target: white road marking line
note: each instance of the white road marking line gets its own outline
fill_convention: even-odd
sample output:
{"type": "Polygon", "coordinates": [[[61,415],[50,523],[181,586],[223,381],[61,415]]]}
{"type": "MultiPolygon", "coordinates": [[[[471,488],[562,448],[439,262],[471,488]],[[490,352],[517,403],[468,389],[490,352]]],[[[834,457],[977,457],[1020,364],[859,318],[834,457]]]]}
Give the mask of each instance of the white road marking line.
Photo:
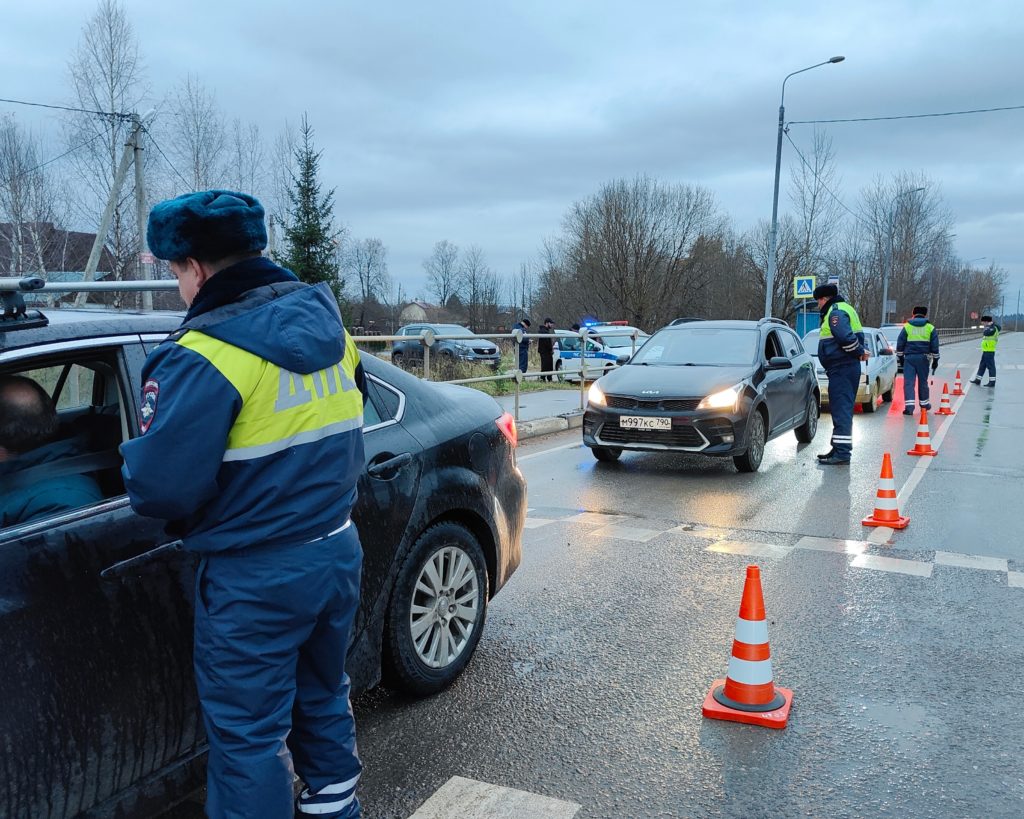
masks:
{"type": "Polygon", "coordinates": [[[882,545],[887,543],[892,537],[894,533],[894,529],[887,527],[874,527],[866,540],[873,545],[882,545]]]}
{"type": "Polygon", "coordinates": [[[625,515],[608,514],[593,512],[584,512],[561,519],[564,521],[573,523],[595,525],[602,526],[617,523],[627,519],[625,515]]]}
{"type": "Polygon", "coordinates": [[[631,541],[640,543],[644,543],[662,534],[660,530],[652,530],[620,524],[614,524],[594,530],[590,534],[595,537],[607,537],[611,538],[631,541]]]}
{"type": "Polygon", "coordinates": [[[539,457],[553,453],[575,448],[582,448],[583,444],[579,442],[562,445],[540,451],[528,453],[523,455],[517,455],[517,462],[524,461],[539,457]]]}
{"type": "MultiPolygon", "coordinates": [[[[922,479],[925,473],[935,460],[935,457],[926,456],[919,459],[924,462],[916,465],[898,493],[897,502],[899,508],[905,515],[905,508],[909,503],[914,491],[922,479]]],[[[932,440],[932,445],[934,449],[938,450],[957,414],[944,418],[932,440]]],[[[970,391],[971,384],[964,384],[964,396],[959,396],[952,406],[954,413],[958,412],[970,391]]]]}
{"type": "Polygon", "coordinates": [[[792,551],[792,547],[757,542],[724,540],[715,543],[706,548],[705,551],[720,553],[772,559],[781,559],[785,557],[792,551]]]}
{"type": "Polygon", "coordinates": [[[536,529],[557,522],[553,519],[549,519],[532,517],[528,517],[525,522],[524,527],[526,529],[536,529]]]}
{"type": "Polygon", "coordinates": [[[833,539],[805,536],[796,543],[794,548],[858,555],[863,553],[870,544],[863,541],[833,539]]]}
{"type": "Polygon", "coordinates": [[[976,555],[936,551],[934,563],[958,567],[1007,572],[1008,570],[1008,560],[976,555]]]}
{"type": "Polygon", "coordinates": [[[1008,586],[1015,587],[1024,588],[1024,572],[1009,571],[1008,574],[1008,586]]]}
{"type": "Polygon", "coordinates": [[[521,819],[572,819],[581,808],[579,804],[514,789],[493,785],[462,777],[454,776],[437,791],[412,815],[410,819],[521,819]]]}
{"type": "Polygon", "coordinates": [[[922,577],[931,577],[934,567],[934,563],[861,554],[853,559],[850,564],[851,567],[868,569],[887,572],[899,573],[922,577]]]}

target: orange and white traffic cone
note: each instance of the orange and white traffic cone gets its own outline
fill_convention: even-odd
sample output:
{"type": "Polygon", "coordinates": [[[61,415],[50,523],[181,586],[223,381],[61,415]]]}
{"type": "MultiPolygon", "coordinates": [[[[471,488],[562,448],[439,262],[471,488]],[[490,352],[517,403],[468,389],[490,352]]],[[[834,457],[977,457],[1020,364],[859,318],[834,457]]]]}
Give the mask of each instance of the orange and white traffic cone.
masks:
{"type": "Polygon", "coordinates": [[[935,456],[939,452],[931,447],[927,417],[927,410],[922,408],[919,418],[919,422],[914,449],[908,451],[907,454],[917,456],[935,456]]]}
{"type": "Polygon", "coordinates": [[[884,453],[874,512],[862,521],[862,525],[870,527],[888,527],[894,529],[903,529],[907,527],[910,521],[909,517],[901,516],[898,509],[897,496],[890,453],[884,453]]]}
{"type": "Polygon", "coordinates": [[[948,383],[944,383],[942,397],[941,395],[940,407],[936,414],[944,416],[952,415],[956,414],[951,408],[948,387],[948,383]]]}
{"type": "Polygon", "coordinates": [[[703,703],[702,712],[705,717],[751,724],[780,729],[786,727],[793,696],[792,690],[774,686],[768,637],[767,623],[758,566],[748,565],[726,679],[715,680],[703,703]]]}
{"type": "Polygon", "coordinates": [[[954,396],[961,396],[965,394],[962,388],[961,375],[959,369],[957,369],[954,384],[954,388],[952,394],[954,396]]]}

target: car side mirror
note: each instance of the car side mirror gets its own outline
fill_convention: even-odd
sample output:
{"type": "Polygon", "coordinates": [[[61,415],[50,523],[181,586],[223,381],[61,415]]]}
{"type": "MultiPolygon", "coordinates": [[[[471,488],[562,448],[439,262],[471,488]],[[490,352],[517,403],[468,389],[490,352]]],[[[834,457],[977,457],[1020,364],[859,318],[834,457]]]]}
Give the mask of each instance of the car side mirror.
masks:
{"type": "Polygon", "coordinates": [[[623,354],[625,355],[619,355],[616,359],[616,364],[620,366],[627,364],[631,357],[632,356],[623,354]]]}
{"type": "Polygon", "coordinates": [[[877,355],[886,356],[890,356],[894,355],[894,351],[891,348],[888,347],[884,348],[880,348],[877,355]]]}
{"type": "Polygon", "coordinates": [[[789,358],[782,356],[774,356],[769,361],[766,369],[770,371],[779,370],[791,369],[793,365],[791,360],[789,358]]]}

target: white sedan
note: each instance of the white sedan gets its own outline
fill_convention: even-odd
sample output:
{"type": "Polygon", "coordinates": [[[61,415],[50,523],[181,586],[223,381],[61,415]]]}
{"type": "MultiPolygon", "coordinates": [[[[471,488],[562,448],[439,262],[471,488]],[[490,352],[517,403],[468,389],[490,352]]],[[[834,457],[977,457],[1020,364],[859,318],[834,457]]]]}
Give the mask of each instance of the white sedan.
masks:
{"type": "MultiPolygon", "coordinates": [[[[862,376],[856,400],[860,403],[864,412],[869,413],[875,412],[879,404],[879,397],[883,403],[891,401],[897,372],[897,361],[894,348],[882,332],[876,328],[864,327],[865,344],[870,356],[867,362],[862,362],[862,376]]],[[[819,339],[819,330],[813,330],[804,336],[803,341],[805,349],[814,359],[816,377],[819,385],[822,405],[828,405],[828,380],[824,369],[818,361],[817,354],[819,339]]]]}

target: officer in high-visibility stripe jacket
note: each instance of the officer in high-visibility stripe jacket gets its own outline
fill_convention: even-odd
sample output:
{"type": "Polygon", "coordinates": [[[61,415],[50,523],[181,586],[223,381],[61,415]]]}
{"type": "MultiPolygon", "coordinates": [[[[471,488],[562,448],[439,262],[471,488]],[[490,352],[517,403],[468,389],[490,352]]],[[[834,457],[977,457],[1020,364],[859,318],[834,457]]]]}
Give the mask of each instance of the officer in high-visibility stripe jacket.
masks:
{"type": "Polygon", "coordinates": [[[822,465],[849,465],[852,453],[852,428],[854,407],[861,376],[861,361],[867,359],[865,340],[860,320],[854,308],[841,297],[835,284],[817,286],[813,293],[820,309],[821,321],[818,357],[828,376],[829,405],[833,426],[830,451],[817,456],[822,465]]]}
{"type": "Polygon", "coordinates": [[[996,383],[996,377],[995,354],[1001,328],[990,315],[985,315],[980,319],[984,329],[981,346],[982,356],[976,376],[971,379],[971,383],[980,385],[982,376],[987,373],[989,379],[984,386],[994,387],[996,383]]]}
{"type": "Polygon", "coordinates": [[[260,254],[267,241],[263,207],[247,194],[215,190],[181,196],[158,204],[150,215],[147,238],[152,253],[169,262],[189,309],[182,326],[152,352],[144,365],[140,436],[122,445],[124,481],[133,507],[142,515],[174,521],[169,529],[200,555],[195,592],[195,673],[209,742],[207,816],[293,818],[293,768],[306,785],[296,806],[301,815],[349,818],[361,814],[355,791],[360,772],[344,657],[359,599],[362,549],[350,516],[364,464],[362,430],[365,389],[358,351],[345,330],[334,298],[326,283],[310,287],[260,254]]]}
{"type": "Polygon", "coordinates": [[[906,322],[898,337],[897,344],[897,357],[903,362],[905,408],[903,415],[913,415],[915,411],[915,381],[917,395],[921,408],[931,409],[928,378],[929,366],[933,375],[939,365],[939,341],[937,329],[927,319],[928,307],[918,306],[913,308],[912,318],[906,322]]]}

